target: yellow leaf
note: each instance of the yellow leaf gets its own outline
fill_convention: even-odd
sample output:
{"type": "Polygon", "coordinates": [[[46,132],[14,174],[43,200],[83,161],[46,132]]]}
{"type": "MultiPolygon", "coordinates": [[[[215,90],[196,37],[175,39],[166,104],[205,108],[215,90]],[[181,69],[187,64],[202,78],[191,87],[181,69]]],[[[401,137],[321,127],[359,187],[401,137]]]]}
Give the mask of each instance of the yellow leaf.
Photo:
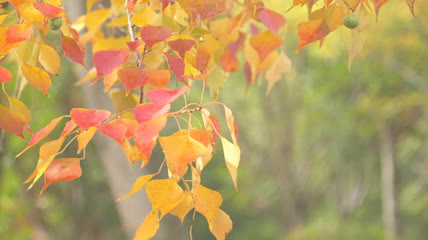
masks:
{"type": "Polygon", "coordinates": [[[126,37],[114,38],[113,37],[109,38],[101,39],[94,42],[92,51],[95,53],[102,50],[107,50],[115,48],[118,48],[127,49],[128,47],[126,43],[128,40],[129,42],[129,38],[127,35],[126,37]]]}
{"type": "MultiPolygon", "coordinates": [[[[116,114],[132,108],[134,107],[138,104],[138,100],[139,100],[137,95],[133,93],[128,94],[128,96],[126,96],[125,90],[113,89],[109,92],[109,95],[113,103],[116,114]]],[[[132,112],[125,112],[121,114],[120,113],[121,118],[134,119],[132,112]]]]}
{"type": "Polygon", "coordinates": [[[160,226],[159,223],[160,219],[159,218],[159,211],[157,210],[153,210],[153,211],[149,213],[146,217],[144,221],[139,227],[134,237],[134,240],[145,240],[149,239],[155,235],[160,226]]]}
{"type": "Polygon", "coordinates": [[[24,116],[18,112],[7,108],[0,104],[0,129],[14,133],[16,135],[21,137],[21,138],[25,139],[23,132],[24,132],[26,125],[26,121],[24,116]]]}
{"type": "Polygon", "coordinates": [[[136,25],[141,27],[149,24],[151,21],[156,15],[156,12],[150,7],[148,6],[139,11],[134,14],[131,19],[132,23],[136,25]]]}
{"type": "Polygon", "coordinates": [[[57,7],[61,7],[62,5],[62,0],[44,0],[44,2],[55,6],[57,7]]]}
{"type": "Polygon", "coordinates": [[[107,24],[107,27],[120,27],[127,26],[128,22],[128,18],[127,15],[122,15],[124,16],[121,16],[111,21],[107,24]]]}
{"type": "Polygon", "coordinates": [[[131,191],[126,195],[116,200],[117,201],[123,200],[123,199],[128,197],[134,194],[140,190],[150,181],[152,177],[156,175],[157,174],[149,174],[151,175],[147,175],[141,176],[135,181],[133,186],[132,187],[131,191]]]}
{"type": "Polygon", "coordinates": [[[221,194],[216,191],[207,188],[199,184],[195,184],[193,188],[193,195],[195,207],[196,211],[197,211],[203,215],[204,215],[208,222],[210,222],[221,205],[223,200],[221,194]]]}
{"type": "Polygon", "coordinates": [[[44,44],[40,44],[39,60],[40,64],[44,67],[46,71],[52,74],[56,75],[59,73],[60,65],[60,57],[57,53],[53,48],[49,46],[44,44]]]}
{"type": "Polygon", "coordinates": [[[94,79],[97,75],[97,73],[95,67],[93,67],[88,71],[87,75],[86,75],[79,80],[79,81],[75,83],[75,86],[81,85],[83,83],[92,80],[90,79],[94,79]]]}
{"type": "Polygon", "coordinates": [[[181,221],[182,224],[183,222],[185,217],[190,210],[194,208],[194,202],[192,196],[189,191],[185,191],[183,194],[183,198],[179,204],[173,208],[170,212],[170,214],[177,216],[181,221]]]}
{"type": "Polygon", "coordinates": [[[228,128],[234,144],[239,144],[237,143],[238,135],[238,130],[236,127],[236,125],[232,111],[227,107],[224,104],[225,115],[228,128]]]}
{"type": "Polygon", "coordinates": [[[36,167],[37,173],[32,183],[29,187],[28,189],[32,188],[32,187],[44,173],[52,161],[58,153],[65,139],[65,137],[64,137],[59,138],[59,139],[47,142],[43,144],[40,148],[39,155],[39,159],[36,167]]]}
{"type": "Polygon", "coordinates": [[[20,43],[15,49],[16,54],[20,62],[35,64],[36,64],[37,58],[38,58],[39,46],[31,39],[28,40],[20,43]]]}
{"type": "Polygon", "coordinates": [[[92,8],[92,7],[95,3],[101,1],[99,0],[87,0],[86,3],[86,11],[89,12],[92,8]]]}
{"type": "Polygon", "coordinates": [[[98,31],[103,23],[109,18],[111,11],[110,9],[102,9],[100,10],[95,10],[88,13],[84,19],[86,27],[88,28],[88,31],[93,33],[98,31]]]}
{"type": "Polygon", "coordinates": [[[183,195],[183,191],[181,187],[171,178],[167,179],[163,179],[153,180],[146,184],[146,192],[149,199],[152,205],[153,210],[161,211],[161,218],[169,212],[179,204],[182,199],[183,195]]]}
{"type": "Polygon", "coordinates": [[[240,159],[240,155],[241,153],[240,148],[237,144],[233,144],[223,137],[221,137],[221,139],[223,147],[224,156],[227,168],[232,178],[235,189],[238,190],[237,185],[237,173],[239,165],[240,159]]]}
{"type": "Polygon", "coordinates": [[[51,84],[51,79],[48,73],[42,69],[34,66],[30,66],[30,65],[24,63],[21,67],[21,71],[24,76],[27,80],[29,84],[37,88],[43,92],[46,96],[49,96],[47,91],[51,84]]]}
{"type": "Polygon", "coordinates": [[[28,108],[24,103],[19,100],[9,96],[9,99],[13,110],[23,115],[23,116],[25,120],[25,124],[28,125],[30,124],[31,120],[30,110],[28,108]]]}
{"type": "Polygon", "coordinates": [[[210,230],[216,238],[218,240],[222,240],[226,239],[226,235],[232,230],[232,222],[228,214],[227,214],[223,211],[220,208],[214,215],[214,216],[209,222],[208,220],[210,230]]]}
{"type": "Polygon", "coordinates": [[[19,4],[18,9],[18,11],[20,15],[24,21],[25,24],[31,24],[36,22],[40,22],[44,19],[44,15],[38,10],[34,7],[32,0],[31,2],[27,2],[25,3],[19,4]]]}
{"type": "Polygon", "coordinates": [[[248,62],[251,68],[251,83],[255,80],[258,73],[257,69],[260,62],[259,56],[256,50],[251,46],[250,42],[246,42],[244,48],[244,53],[246,61],[248,62]]]}
{"type": "Polygon", "coordinates": [[[283,74],[291,71],[291,61],[286,54],[282,51],[279,56],[274,63],[270,65],[266,72],[265,77],[268,82],[267,90],[266,91],[266,95],[268,95],[275,84],[277,82],[281,79],[283,74]]]}
{"type": "Polygon", "coordinates": [[[83,132],[82,132],[77,136],[78,148],[77,152],[78,154],[86,147],[89,142],[93,137],[96,132],[96,127],[91,127],[89,128],[83,132]]]}

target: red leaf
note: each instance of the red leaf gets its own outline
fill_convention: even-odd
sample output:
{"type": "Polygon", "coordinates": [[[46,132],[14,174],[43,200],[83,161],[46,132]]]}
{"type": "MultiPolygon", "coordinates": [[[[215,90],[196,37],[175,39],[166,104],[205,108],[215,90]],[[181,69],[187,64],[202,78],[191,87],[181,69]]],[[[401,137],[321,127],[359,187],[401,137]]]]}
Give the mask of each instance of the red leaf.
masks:
{"type": "Polygon", "coordinates": [[[145,72],[148,78],[148,83],[152,85],[153,87],[158,88],[166,88],[169,82],[169,80],[171,76],[170,71],[166,70],[147,70],[145,72]]]}
{"type": "Polygon", "coordinates": [[[119,118],[121,119],[116,119],[112,121],[111,122],[111,123],[115,123],[120,124],[126,127],[126,130],[125,137],[128,139],[134,136],[137,128],[138,126],[138,124],[136,120],[131,119],[119,118]]]}
{"type": "Polygon", "coordinates": [[[110,73],[115,69],[124,63],[129,57],[129,51],[124,49],[115,49],[113,50],[105,50],[99,51],[94,54],[93,59],[94,65],[97,71],[97,79],[102,76],[110,73]]]}
{"type": "Polygon", "coordinates": [[[237,52],[240,46],[245,42],[246,36],[246,35],[241,32],[239,32],[239,36],[237,40],[231,44],[229,44],[229,49],[230,49],[232,53],[236,55],[237,52]]]}
{"type": "Polygon", "coordinates": [[[153,139],[153,140],[145,144],[140,145],[137,141],[136,146],[140,154],[141,159],[142,161],[141,168],[145,166],[148,162],[151,156],[152,151],[156,144],[156,139],[153,139]]]}
{"type": "Polygon", "coordinates": [[[77,125],[75,124],[73,120],[69,120],[66,124],[61,134],[60,135],[61,137],[68,136],[71,132],[77,125]]]}
{"type": "Polygon", "coordinates": [[[109,111],[103,110],[92,110],[80,108],[73,108],[70,113],[72,119],[76,124],[78,126],[83,129],[82,130],[82,131],[87,129],[87,128],[95,126],[101,122],[109,117],[111,113],[109,111]]]}
{"type": "Polygon", "coordinates": [[[128,95],[130,91],[134,88],[140,87],[145,85],[148,81],[148,76],[142,71],[138,68],[123,68],[118,71],[118,73],[119,81],[123,83],[125,87],[126,95],[128,95]]]}
{"type": "Polygon", "coordinates": [[[102,122],[97,125],[97,129],[102,133],[107,136],[112,138],[118,142],[120,144],[122,144],[125,137],[127,131],[127,127],[126,126],[116,122],[104,123],[103,124],[102,122]]]}
{"type": "Polygon", "coordinates": [[[268,30],[251,37],[250,41],[251,45],[257,52],[261,61],[265,60],[269,55],[270,53],[282,45],[283,41],[281,37],[277,36],[276,36],[270,31],[268,30]]]}
{"type": "Polygon", "coordinates": [[[34,7],[41,12],[44,16],[52,18],[59,17],[65,15],[65,10],[63,9],[50,4],[38,2],[34,2],[34,7]]]}
{"type": "Polygon", "coordinates": [[[64,36],[65,35],[60,35],[62,42],[62,46],[61,44],[62,49],[64,52],[64,54],[74,62],[81,64],[84,68],[84,60],[85,50],[83,46],[76,40],[72,38],[64,36]]]}
{"type": "Polygon", "coordinates": [[[264,8],[258,12],[258,16],[261,21],[268,29],[276,34],[277,34],[278,31],[285,23],[286,22],[284,17],[280,14],[274,11],[270,10],[266,8],[264,8]]]}
{"type": "Polygon", "coordinates": [[[214,115],[210,114],[209,117],[209,118],[211,121],[210,123],[213,129],[213,138],[212,142],[214,146],[215,144],[215,143],[217,140],[219,136],[218,133],[220,133],[221,129],[220,130],[220,125],[217,119],[214,115]],[[214,130],[215,128],[215,132],[214,130]]]}
{"type": "Polygon", "coordinates": [[[61,181],[70,181],[80,177],[82,173],[80,166],[80,158],[63,158],[61,159],[54,159],[50,164],[44,173],[45,177],[45,183],[41,190],[40,194],[44,193],[43,192],[50,184],[61,181]]]}
{"type": "Polygon", "coordinates": [[[30,38],[32,34],[32,28],[27,26],[28,25],[20,24],[15,24],[8,26],[5,34],[5,38],[6,44],[11,44],[21,42],[26,40],[30,38]]]}
{"type": "Polygon", "coordinates": [[[7,69],[0,66],[0,82],[7,82],[12,80],[12,76],[11,72],[7,69]]]}
{"type": "Polygon", "coordinates": [[[133,114],[136,120],[140,123],[144,122],[156,117],[159,117],[169,112],[170,108],[170,104],[164,105],[157,105],[153,103],[144,103],[136,106],[133,110],[133,114]]]}
{"type": "Polygon", "coordinates": [[[142,43],[143,45],[143,42],[138,40],[134,41],[130,41],[125,43],[128,45],[129,50],[133,52],[137,51],[137,49],[142,43]]]}
{"type": "Polygon", "coordinates": [[[310,43],[321,39],[328,35],[330,32],[330,30],[324,19],[318,19],[311,21],[307,22],[303,22],[299,24],[298,25],[298,34],[300,39],[300,43],[297,50],[298,51],[305,46],[310,43]]]}
{"type": "Polygon", "coordinates": [[[168,44],[171,49],[178,52],[181,57],[183,58],[185,54],[185,52],[189,51],[192,48],[195,43],[195,41],[191,39],[176,39],[178,40],[169,41],[168,44]]]}
{"type": "Polygon", "coordinates": [[[181,58],[177,56],[172,54],[164,53],[164,54],[167,59],[168,64],[171,71],[177,79],[177,80],[186,84],[187,86],[188,84],[184,77],[184,70],[185,66],[184,62],[181,58]]]}
{"type": "Polygon", "coordinates": [[[136,130],[135,139],[137,144],[141,146],[149,143],[156,137],[157,137],[161,130],[165,127],[167,120],[166,116],[161,116],[163,117],[154,118],[148,121],[143,122],[139,124],[136,130]]]}
{"type": "Polygon", "coordinates": [[[172,102],[190,88],[187,86],[183,86],[180,90],[172,89],[158,89],[147,92],[146,95],[151,101],[157,105],[164,105],[172,102]]]}
{"type": "Polygon", "coordinates": [[[146,44],[146,49],[150,49],[154,44],[165,40],[169,38],[171,35],[171,31],[168,27],[164,26],[145,26],[141,28],[140,32],[141,38],[147,45],[146,44]]]}

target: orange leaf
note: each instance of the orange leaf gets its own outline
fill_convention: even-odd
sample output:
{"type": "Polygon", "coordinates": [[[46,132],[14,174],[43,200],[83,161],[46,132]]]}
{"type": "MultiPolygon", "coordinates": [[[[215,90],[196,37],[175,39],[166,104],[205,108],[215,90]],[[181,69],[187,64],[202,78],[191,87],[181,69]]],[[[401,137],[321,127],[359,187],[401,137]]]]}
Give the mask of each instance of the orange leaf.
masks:
{"type": "Polygon", "coordinates": [[[31,120],[30,110],[28,108],[25,104],[17,99],[14,98],[9,96],[10,103],[13,110],[23,115],[23,116],[25,120],[25,124],[28,126],[30,124],[31,120]]]}
{"type": "Polygon", "coordinates": [[[55,18],[55,17],[59,17],[65,15],[65,10],[63,9],[50,4],[38,2],[34,2],[34,7],[38,10],[46,17],[55,18]]]}
{"type": "Polygon", "coordinates": [[[125,137],[128,139],[134,136],[138,125],[137,121],[133,119],[129,119],[121,118],[120,119],[116,119],[112,121],[111,122],[111,123],[115,123],[120,124],[126,127],[126,130],[125,137]]]}
{"type": "Polygon", "coordinates": [[[155,43],[161,42],[167,39],[171,36],[171,31],[168,27],[164,26],[145,26],[141,28],[140,32],[141,38],[146,44],[146,50],[150,49],[155,43]]]}
{"type": "Polygon", "coordinates": [[[21,138],[25,139],[23,132],[24,132],[25,128],[27,125],[25,119],[25,117],[21,114],[13,110],[7,108],[2,105],[0,105],[0,129],[11,132],[17,136],[21,137],[21,138]]]}
{"type": "Polygon", "coordinates": [[[195,40],[189,39],[176,39],[178,40],[169,41],[168,44],[171,49],[178,52],[181,57],[184,58],[185,53],[191,49],[195,43],[195,40]]]}
{"type": "Polygon", "coordinates": [[[61,137],[68,136],[77,125],[75,124],[73,120],[69,120],[65,125],[63,130],[61,134],[60,135],[61,137]]]}
{"type": "MultiPolygon", "coordinates": [[[[65,137],[60,137],[59,139],[47,142],[43,144],[40,148],[39,154],[39,158],[36,169],[37,173],[28,189],[32,188],[32,187],[38,180],[43,174],[49,166],[54,158],[58,153],[65,139],[65,137]]],[[[28,182],[31,179],[27,179],[28,182]]]]}
{"type": "Polygon", "coordinates": [[[411,12],[414,17],[415,15],[414,8],[414,4],[415,0],[406,0],[408,6],[410,11],[411,12]]]}
{"type": "Polygon", "coordinates": [[[11,72],[7,69],[0,66],[0,82],[7,82],[12,80],[12,76],[11,72]]]}
{"type": "Polygon", "coordinates": [[[158,174],[150,174],[148,175],[140,176],[134,183],[129,193],[126,195],[116,200],[117,201],[119,201],[131,196],[142,189],[153,177],[154,176],[158,174]]]}
{"type": "Polygon", "coordinates": [[[321,39],[328,35],[330,32],[330,30],[324,19],[318,19],[311,21],[307,22],[303,22],[299,24],[298,25],[298,34],[300,39],[300,43],[297,50],[298,51],[305,46],[310,43],[321,39]]]}
{"type": "Polygon", "coordinates": [[[252,47],[256,50],[261,61],[265,60],[269,55],[270,53],[281,46],[283,41],[281,37],[277,36],[276,36],[270,31],[268,30],[251,37],[250,42],[252,47]]]}
{"type": "Polygon", "coordinates": [[[97,71],[97,79],[102,76],[110,73],[116,68],[123,64],[129,57],[129,51],[124,49],[115,49],[113,50],[107,50],[99,51],[94,54],[93,59],[94,65],[97,71]]]}
{"type": "Polygon", "coordinates": [[[180,96],[190,88],[187,86],[183,86],[182,88],[178,90],[174,89],[157,89],[147,92],[146,95],[151,101],[157,105],[165,105],[172,102],[177,98],[180,96]]]}
{"type": "Polygon", "coordinates": [[[224,52],[221,59],[221,65],[224,71],[227,72],[231,72],[236,71],[239,67],[239,62],[235,54],[233,54],[231,50],[228,47],[224,52]]]}
{"type": "Polygon", "coordinates": [[[184,191],[183,196],[184,196],[180,203],[176,206],[170,211],[170,214],[177,216],[181,221],[182,224],[184,221],[184,219],[188,212],[194,208],[194,201],[189,191],[184,191]]]}
{"type": "Polygon", "coordinates": [[[258,16],[262,23],[272,32],[276,34],[278,33],[278,31],[285,23],[286,22],[284,16],[276,12],[266,8],[262,8],[258,13],[258,16]]]}
{"type": "Polygon", "coordinates": [[[23,63],[21,67],[21,71],[24,76],[27,80],[29,84],[35,87],[41,91],[47,96],[49,96],[47,91],[49,88],[51,84],[51,78],[48,73],[44,70],[40,68],[23,63]]]}
{"type": "Polygon", "coordinates": [[[95,134],[97,129],[95,127],[91,127],[77,135],[77,139],[78,145],[77,153],[79,154],[88,144],[95,134]]]}
{"type": "Polygon", "coordinates": [[[207,19],[212,18],[222,13],[226,10],[226,1],[224,0],[186,0],[188,7],[191,12],[192,22],[196,24],[194,25],[199,25],[199,23],[203,20],[207,19]]]}
{"type": "Polygon", "coordinates": [[[26,40],[30,38],[32,34],[32,28],[24,24],[15,24],[8,26],[5,35],[5,40],[7,44],[11,44],[21,42],[26,40]]]}
{"type": "MultiPolygon", "coordinates": [[[[180,178],[186,173],[187,169],[187,163],[195,161],[200,157],[202,157],[210,153],[209,149],[201,143],[197,141],[190,136],[187,135],[183,136],[176,136],[172,135],[172,136],[158,138],[164,153],[168,168],[173,175],[180,178]]],[[[176,132],[180,134],[180,132],[176,132]]]]}
{"type": "Polygon", "coordinates": [[[176,206],[177,206],[181,199],[183,195],[183,191],[181,187],[171,178],[167,179],[159,179],[150,181],[146,186],[146,192],[149,199],[152,205],[153,210],[157,210],[161,211],[161,218],[176,206]]]}
{"type": "Polygon", "coordinates": [[[112,138],[122,145],[125,138],[125,135],[127,130],[126,126],[123,125],[119,123],[112,122],[106,123],[102,123],[102,122],[97,125],[97,129],[102,133],[107,136],[112,138]]]}
{"type": "Polygon", "coordinates": [[[16,157],[18,157],[21,155],[30,148],[39,142],[51,133],[53,130],[64,117],[65,116],[62,116],[54,119],[48,124],[33,136],[32,138],[25,149],[20,152],[16,157]]]}
{"type": "Polygon", "coordinates": [[[160,226],[159,223],[160,219],[159,218],[159,211],[155,210],[151,211],[146,217],[144,221],[139,227],[134,237],[134,240],[147,240],[156,235],[156,233],[160,226]]]}
{"type": "Polygon", "coordinates": [[[61,181],[70,181],[80,177],[82,173],[80,166],[80,162],[81,158],[63,158],[59,159],[54,159],[44,173],[45,177],[45,183],[40,192],[40,196],[43,192],[50,184],[61,181]]]}
{"type": "Polygon", "coordinates": [[[195,67],[201,72],[205,71],[208,65],[209,61],[211,57],[211,51],[209,47],[205,44],[199,43],[195,58],[195,67]]]}
{"type": "Polygon", "coordinates": [[[150,142],[159,134],[161,130],[165,127],[167,120],[166,116],[160,116],[162,117],[153,118],[147,121],[140,123],[137,128],[135,134],[135,141],[140,145],[146,144],[150,142]]]}
{"type": "Polygon", "coordinates": [[[80,42],[72,38],[62,35],[60,35],[62,43],[61,47],[64,52],[64,54],[74,62],[81,64],[84,68],[84,62],[85,48],[80,43],[80,42]]]}
{"type": "Polygon", "coordinates": [[[82,130],[86,130],[87,128],[95,126],[102,121],[106,119],[110,116],[111,112],[104,110],[92,110],[80,108],[73,108],[70,113],[72,119],[76,124],[78,126],[82,128],[82,130]]]}
{"type": "Polygon", "coordinates": [[[170,104],[164,105],[157,105],[153,103],[144,103],[136,106],[132,111],[134,116],[136,120],[140,123],[147,121],[153,118],[161,116],[169,112],[170,108],[170,104]]]}
{"type": "Polygon", "coordinates": [[[169,66],[169,68],[174,75],[179,81],[184,83],[184,84],[188,85],[184,77],[184,71],[185,65],[183,59],[175,55],[166,53],[163,53],[167,59],[167,62],[169,66]]]}
{"type": "Polygon", "coordinates": [[[155,88],[166,88],[169,82],[169,80],[171,76],[170,72],[167,70],[148,70],[147,69],[146,74],[148,78],[148,83],[152,85],[155,88]]]}
{"type": "Polygon", "coordinates": [[[123,68],[118,71],[118,73],[119,81],[123,83],[125,87],[126,95],[128,95],[130,91],[134,88],[140,87],[145,85],[148,81],[148,76],[142,71],[138,68],[123,68]]]}
{"type": "Polygon", "coordinates": [[[140,152],[140,159],[142,160],[141,167],[142,168],[147,164],[151,156],[153,150],[156,144],[157,141],[154,137],[150,142],[143,144],[142,145],[137,142],[136,145],[136,149],[137,147],[139,154],[140,152]]]}
{"type": "Polygon", "coordinates": [[[211,220],[219,209],[221,205],[223,200],[221,194],[216,191],[207,188],[199,184],[196,184],[193,188],[193,195],[195,206],[195,210],[204,215],[208,222],[212,221],[211,220]]]}

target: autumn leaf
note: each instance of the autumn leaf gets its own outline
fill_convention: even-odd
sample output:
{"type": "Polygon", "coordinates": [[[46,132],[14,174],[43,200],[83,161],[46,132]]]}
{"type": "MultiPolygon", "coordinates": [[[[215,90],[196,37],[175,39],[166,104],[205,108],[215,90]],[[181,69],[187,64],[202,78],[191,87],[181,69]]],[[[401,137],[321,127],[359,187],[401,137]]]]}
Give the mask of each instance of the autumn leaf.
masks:
{"type": "Polygon", "coordinates": [[[147,92],[146,95],[154,104],[159,105],[165,105],[172,102],[180,96],[190,88],[187,86],[183,86],[182,88],[178,90],[174,89],[157,89],[147,92]]]}
{"type": "Polygon", "coordinates": [[[310,43],[321,39],[328,35],[330,32],[330,30],[327,24],[324,19],[319,19],[310,21],[307,22],[303,22],[298,24],[298,33],[300,40],[300,42],[297,51],[298,51],[305,46],[310,43]]]}
{"type": "Polygon", "coordinates": [[[20,152],[20,153],[15,156],[18,157],[30,148],[39,142],[51,133],[62,119],[65,117],[63,116],[60,117],[54,119],[38,132],[34,135],[33,136],[25,149],[20,152]]]}
{"type": "Polygon", "coordinates": [[[239,62],[237,57],[228,47],[224,52],[221,59],[221,65],[225,73],[226,72],[231,72],[236,71],[239,67],[239,62]]]}
{"type": "Polygon", "coordinates": [[[69,120],[68,123],[67,121],[63,129],[63,130],[60,135],[61,137],[68,136],[74,129],[77,125],[75,124],[73,120],[69,120]]]}
{"type": "Polygon", "coordinates": [[[162,117],[157,117],[141,123],[138,125],[135,131],[135,140],[137,144],[142,145],[146,144],[152,141],[159,134],[161,130],[165,127],[167,120],[166,116],[160,116],[162,117]]]}
{"type": "Polygon", "coordinates": [[[184,84],[188,85],[184,77],[184,73],[185,65],[183,59],[175,55],[166,53],[163,53],[165,56],[166,57],[169,68],[174,75],[179,81],[184,83],[184,84]]]}
{"type": "Polygon", "coordinates": [[[224,212],[223,210],[219,209],[214,215],[212,219],[208,222],[209,224],[209,228],[210,230],[216,238],[218,240],[222,240],[226,239],[226,235],[232,230],[232,221],[229,216],[229,215],[224,212]]]}
{"type": "Polygon", "coordinates": [[[192,22],[197,26],[201,23],[200,22],[206,19],[212,18],[222,13],[226,10],[226,1],[224,0],[186,0],[187,6],[191,13],[192,22]]]}
{"type": "Polygon", "coordinates": [[[126,126],[116,122],[102,123],[102,122],[96,125],[97,129],[98,130],[105,135],[112,138],[121,145],[123,144],[123,140],[125,139],[125,135],[127,130],[126,126]]]}
{"type": "Polygon", "coordinates": [[[146,193],[154,211],[160,211],[161,213],[160,219],[161,218],[170,211],[177,206],[182,199],[183,193],[184,192],[180,186],[176,183],[174,179],[170,178],[166,179],[161,179],[153,180],[147,183],[146,188],[146,193]]]}
{"type": "Polygon", "coordinates": [[[85,49],[80,43],[80,42],[72,38],[62,35],[60,35],[61,39],[61,45],[62,49],[64,52],[64,54],[74,62],[78,63],[84,67],[84,63],[85,49]]]}
{"type": "Polygon", "coordinates": [[[23,24],[15,24],[8,26],[5,35],[5,40],[7,44],[12,44],[24,41],[30,38],[33,32],[32,28],[30,26],[23,24]]]}
{"type": "Polygon", "coordinates": [[[411,12],[414,17],[415,15],[414,8],[414,4],[415,0],[406,0],[408,6],[410,11],[411,12]]]}
{"type": "Polygon", "coordinates": [[[142,189],[156,174],[150,174],[148,175],[140,176],[134,183],[129,193],[122,197],[116,200],[116,202],[120,201],[126,198],[131,196],[142,189]]]}
{"type": "Polygon", "coordinates": [[[288,57],[284,52],[283,50],[273,64],[270,65],[265,74],[266,79],[268,82],[267,90],[266,91],[266,95],[268,95],[273,87],[278,81],[282,79],[283,74],[291,71],[291,61],[288,57]]]}
{"type": "Polygon", "coordinates": [[[164,26],[145,26],[141,28],[140,32],[141,38],[146,44],[146,48],[147,50],[151,48],[156,43],[161,42],[167,39],[171,36],[171,31],[168,27],[164,26]]]}
{"type": "Polygon", "coordinates": [[[129,51],[124,49],[115,49],[113,50],[107,50],[99,51],[94,54],[93,59],[94,65],[97,71],[97,79],[100,77],[110,73],[115,69],[121,65],[126,62],[126,61],[129,57],[129,51]]]}
{"type": "Polygon", "coordinates": [[[23,133],[27,125],[25,119],[23,115],[13,110],[7,108],[2,105],[0,105],[0,129],[11,132],[17,136],[21,137],[21,138],[25,139],[24,135],[23,133]]]}
{"type": "Polygon", "coordinates": [[[144,7],[144,8],[137,12],[136,12],[132,15],[131,22],[137,26],[141,27],[146,25],[149,24],[156,15],[156,12],[150,7],[144,7]]]}
{"type": "Polygon", "coordinates": [[[144,103],[136,106],[132,111],[134,116],[136,120],[140,123],[144,122],[156,117],[159,117],[169,112],[170,108],[170,104],[164,105],[157,105],[153,103],[144,103]]]}
{"type": "Polygon", "coordinates": [[[78,155],[83,149],[85,149],[88,144],[95,134],[97,129],[96,127],[91,127],[86,130],[78,134],[77,138],[78,146],[77,151],[78,155]]]}
{"type": "Polygon", "coordinates": [[[88,129],[87,128],[95,126],[102,121],[106,119],[110,116],[111,112],[104,110],[92,110],[80,108],[73,108],[70,113],[72,119],[76,124],[78,126],[84,130],[88,129]]]}
{"type": "Polygon", "coordinates": [[[155,88],[166,88],[169,82],[171,76],[170,71],[166,70],[147,70],[145,71],[147,78],[148,76],[148,83],[154,87],[155,88]]]}
{"type": "Polygon", "coordinates": [[[59,17],[65,15],[65,10],[63,9],[50,4],[39,2],[34,2],[34,7],[38,10],[46,17],[52,18],[59,17]]]}
{"type": "Polygon", "coordinates": [[[120,118],[112,121],[109,123],[113,123],[122,125],[126,127],[125,137],[128,139],[134,136],[138,125],[137,121],[133,119],[120,118]]]}
{"type": "Polygon", "coordinates": [[[261,22],[272,32],[276,34],[278,34],[278,30],[286,23],[284,16],[272,10],[265,8],[263,8],[258,12],[258,16],[261,22]]]}
{"type": "Polygon", "coordinates": [[[209,61],[211,57],[211,49],[206,44],[200,43],[199,42],[195,58],[195,65],[196,69],[200,71],[201,73],[205,71],[206,70],[209,63],[209,61]]]}
{"type": "Polygon", "coordinates": [[[206,218],[209,223],[219,209],[222,203],[223,199],[219,192],[209,189],[199,184],[196,184],[193,188],[193,195],[195,207],[195,210],[202,214],[206,218]]]}
{"type": "Polygon", "coordinates": [[[141,144],[137,141],[135,145],[135,148],[138,150],[139,154],[139,158],[140,158],[142,162],[140,168],[142,168],[147,165],[151,156],[153,150],[156,145],[158,139],[154,138],[152,140],[146,143],[142,144],[141,144]]]}
{"type": "Polygon", "coordinates": [[[30,124],[31,120],[31,116],[29,108],[22,102],[19,100],[15,98],[8,96],[10,105],[11,105],[11,109],[12,109],[20,114],[24,117],[25,123],[28,127],[30,124]]]}
{"type": "Polygon", "coordinates": [[[192,196],[190,192],[188,191],[184,191],[183,193],[183,197],[179,204],[174,207],[169,213],[173,215],[178,217],[183,224],[184,220],[184,219],[188,212],[194,208],[194,201],[192,196]]]}
{"type": "Polygon", "coordinates": [[[251,37],[250,42],[252,47],[257,51],[260,61],[264,60],[268,57],[270,53],[276,49],[281,46],[283,41],[281,37],[277,36],[274,35],[271,31],[267,30],[251,37]]]}
{"type": "Polygon", "coordinates": [[[82,173],[80,166],[80,162],[81,158],[62,158],[60,159],[54,159],[50,164],[44,173],[45,179],[45,183],[40,192],[40,196],[48,186],[53,183],[61,181],[70,181],[80,177],[82,173]]]}
{"type": "Polygon", "coordinates": [[[21,67],[21,71],[24,76],[30,85],[34,86],[35,87],[41,91],[47,96],[49,96],[48,92],[47,91],[49,88],[51,84],[51,78],[47,72],[40,68],[23,63],[21,67]]]}
{"type": "Polygon", "coordinates": [[[195,44],[195,40],[189,39],[180,39],[182,38],[174,40],[168,42],[168,46],[173,50],[179,53],[179,55],[183,58],[186,52],[190,50],[193,46],[195,44]]]}
{"type": "MultiPolygon", "coordinates": [[[[40,147],[39,154],[39,159],[36,168],[37,173],[34,177],[32,182],[28,189],[31,189],[33,186],[43,174],[49,166],[54,158],[58,153],[65,139],[64,137],[60,137],[59,139],[51,141],[45,143],[40,147]]],[[[31,175],[30,178],[25,181],[26,182],[32,181],[31,180],[31,175]]]]}
{"type": "Polygon", "coordinates": [[[230,142],[225,138],[221,136],[221,142],[222,142],[225,161],[229,172],[232,178],[235,189],[238,190],[237,181],[237,173],[239,165],[241,151],[238,145],[230,142]]]}
{"type": "Polygon", "coordinates": [[[46,71],[52,74],[57,75],[59,72],[61,60],[59,55],[58,54],[53,48],[49,46],[44,44],[40,44],[39,57],[39,61],[46,71]]]}
{"type": "Polygon", "coordinates": [[[12,76],[11,72],[7,69],[0,66],[0,83],[3,82],[7,82],[12,80],[12,76]]]}
{"type": "Polygon", "coordinates": [[[118,71],[118,73],[119,81],[123,83],[125,87],[126,94],[128,95],[130,91],[134,88],[140,87],[145,85],[148,81],[148,76],[143,71],[138,68],[123,68],[118,71]]]}
{"type": "Polygon", "coordinates": [[[159,211],[157,210],[152,210],[145,218],[145,219],[142,224],[138,228],[134,237],[134,240],[147,240],[156,235],[156,233],[160,226],[159,223],[160,219],[159,218],[159,211]]]}

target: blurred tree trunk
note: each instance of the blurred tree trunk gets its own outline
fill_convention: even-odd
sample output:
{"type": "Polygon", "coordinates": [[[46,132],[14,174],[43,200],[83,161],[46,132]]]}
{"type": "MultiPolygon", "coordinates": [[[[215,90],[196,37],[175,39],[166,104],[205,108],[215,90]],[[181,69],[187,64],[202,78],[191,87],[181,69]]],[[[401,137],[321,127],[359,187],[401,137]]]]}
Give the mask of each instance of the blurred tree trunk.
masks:
{"type": "Polygon", "coordinates": [[[381,177],[382,201],[382,216],[385,232],[388,238],[394,240],[398,238],[397,206],[396,191],[396,181],[395,177],[396,171],[395,161],[396,153],[395,149],[396,147],[396,140],[393,135],[390,127],[386,126],[380,132],[381,177]]]}
{"type": "MultiPolygon", "coordinates": [[[[155,172],[159,169],[144,169],[143,172],[139,169],[134,169],[131,171],[127,162],[126,157],[122,150],[115,142],[100,135],[96,135],[94,141],[98,152],[114,199],[117,199],[127,194],[137,178],[146,172],[155,172]]],[[[132,239],[136,231],[143,221],[145,217],[151,210],[151,205],[144,191],[141,191],[131,197],[116,203],[117,209],[121,222],[122,228],[129,239],[132,239]]],[[[88,87],[87,85],[83,87],[83,92],[85,97],[84,101],[88,104],[84,107],[92,109],[105,109],[112,110],[113,108],[110,100],[102,88],[100,84],[88,87]]],[[[157,234],[158,239],[184,239],[184,235],[183,226],[179,224],[179,219],[165,218],[162,225],[157,234]]],[[[64,1],[65,8],[68,12],[68,16],[73,20],[86,13],[86,1],[80,0],[74,1],[64,1]]],[[[78,77],[82,77],[87,74],[79,65],[75,70],[78,77]]],[[[93,57],[87,55],[87,61],[93,57]]]]}

